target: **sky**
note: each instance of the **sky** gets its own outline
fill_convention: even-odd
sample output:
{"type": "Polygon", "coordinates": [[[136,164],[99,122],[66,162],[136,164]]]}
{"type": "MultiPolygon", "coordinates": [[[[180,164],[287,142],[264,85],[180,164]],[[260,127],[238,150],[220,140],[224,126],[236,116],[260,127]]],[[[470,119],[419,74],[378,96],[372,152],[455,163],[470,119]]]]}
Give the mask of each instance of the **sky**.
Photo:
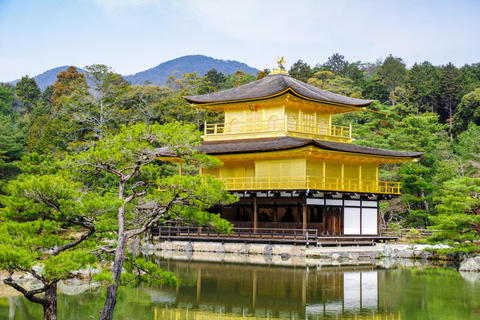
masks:
{"type": "Polygon", "coordinates": [[[373,62],[391,55],[402,58],[410,68],[416,62],[429,61],[435,65],[454,63],[457,67],[480,62],[480,0],[288,0],[38,0],[0,0],[0,82],[12,81],[26,75],[31,77],[58,66],[71,65],[82,67],[96,63],[108,65],[115,71],[124,75],[132,74],[154,67],[163,62],[187,55],[200,54],[223,60],[238,60],[258,69],[275,68],[277,56],[285,56],[287,69],[300,59],[312,66],[324,62],[335,52],[342,54],[349,61],[373,62]]]}

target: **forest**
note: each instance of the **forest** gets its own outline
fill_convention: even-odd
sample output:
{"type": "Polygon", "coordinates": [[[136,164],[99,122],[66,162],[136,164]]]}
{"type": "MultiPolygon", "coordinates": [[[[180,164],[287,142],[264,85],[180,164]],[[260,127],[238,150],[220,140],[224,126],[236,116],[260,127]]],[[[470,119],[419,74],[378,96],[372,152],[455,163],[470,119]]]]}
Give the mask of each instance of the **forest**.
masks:
{"type": "MultiPolygon", "coordinates": [[[[381,204],[381,224],[387,228],[433,228],[440,231],[431,240],[453,239],[461,242],[480,237],[480,62],[458,68],[451,63],[436,66],[427,61],[413,64],[409,69],[402,58],[391,56],[373,63],[349,62],[340,53],[334,53],[326,62],[311,66],[301,60],[294,63],[289,71],[290,76],[325,90],[352,97],[375,100],[366,112],[338,115],[333,120],[340,125],[353,125],[354,143],[374,147],[397,150],[427,152],[419,161],[391,166],[380,174],[382,180],[402,182],[402,196],[381,204]]],[[[5,195],[4,186],[24,171],[20,159],[33,156],[60,159],[86,151],[98,141],[136,123],[147,125],[177,122],[191,125],[201,132],[205,121],[211,123],[222,122],[221,115],[191,108],[181,96],[210,93],[235,87],[267,76],[270,70],[266,68],[255,76],[238,71],[233,74],[223,74],[213,68],[202,77],[197,73],[171,74],[166,87],[153,85],[147,80],[143,85],[132,85],[106,65],[85,66],[86,74],[80,73],[73,66],[59,73],[55,84],[41,91],[33,78],[24,77],[15,85],[0,84],[0,193],[5,195]]]]}

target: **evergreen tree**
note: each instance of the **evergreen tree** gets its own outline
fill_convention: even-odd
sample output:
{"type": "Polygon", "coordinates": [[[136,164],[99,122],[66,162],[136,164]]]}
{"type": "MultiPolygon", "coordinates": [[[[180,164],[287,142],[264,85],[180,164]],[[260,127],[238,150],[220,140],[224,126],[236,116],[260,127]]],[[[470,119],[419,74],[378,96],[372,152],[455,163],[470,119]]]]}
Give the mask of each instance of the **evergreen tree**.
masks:
{"type": "Polygon", "coordinates": [[[302,81],[306,83],[308,79],[313,77],[314,73],[311,67],[306,63],[301,60],[299,60],[293,64],[289,71],[289,75],[294,78],[298,80],[302,81]]]}
{"type": "Polygon", "coordinates": [[[29,114],[33,110],[34,106],[41,97],[41,91],[38,86],[36,82],[33,78],[29,78],[28,76],[24,76],[16,85],[15,89],[15,93],[18,99],[24,104],[25,109],[29,114]]]}

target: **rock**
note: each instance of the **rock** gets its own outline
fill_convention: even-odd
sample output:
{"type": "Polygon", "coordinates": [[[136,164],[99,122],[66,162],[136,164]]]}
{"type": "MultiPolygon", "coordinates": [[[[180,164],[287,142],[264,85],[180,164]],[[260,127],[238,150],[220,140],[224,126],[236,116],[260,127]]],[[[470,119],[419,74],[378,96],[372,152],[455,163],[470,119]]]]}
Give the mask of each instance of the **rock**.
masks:
{"type": "Polygon", "coordinates": [[[80,281],[62,281],[57,284],[59,285],[58,286],[59,292],[63,293],[67,295],[76,295],[84,292],[93,288],[99,287],[101,283],[97,282],[90,282],[84,283],[80,281]]]}
{"type": "Polygon", "coordinates": [[[226,248],[224,244],[223,244],[219,246],[216,250],[217,253],[224,254],[226,252],[226,248]]]}
{"type": "Polygon", "coordinates": [[[421,258],[424,259],[428,260],[429,259],[433,259],[434,257],[432,253],[428,251],[422,250],[422,251],[420,255],[421,258]]]}
{"type": "Polygon", "coordinates": [[[380,256],[378,251],[374,251],[370,254],[370,258],[373,259],[379,259],[380,256]]]}
{"type": "Polygon", "coordinates": [[[250,246],[247,244],[244,245],[240,248],[239,253],[242,254],[248,255],[250,250],[250,246]]]}
{"type": "Polygon", "coordinates": [[[137,251],[141,249],[140,239],[137,237],[133,239],[132,239],[128,245],[128,248],[132,251],[137,251]]]}
{"type": "Polygon", "coordinates": [[[390,258],[384,258],[386,259],[382,259],[383,265],[385,269],[389,269],[393,267],[395,264],[395,260],[394,260],[390,258]]]}
{"type": "Polygon", "coordinates": [[[194,250],[194,246],[193,245],[190,241],[189,243],[187,243],[183,249],[186,252],[192,252],[194,250]]]}
{"type": "Polygon", "coordinates": [[[414,257],[413,251],[411,250],[401,250],[403,251],[399,251],[397,255],[400,258],[406,259],[410,259],[414,257]]]}
{"type": "Polygon", "coordinates": [[[297,246],[292,246],[291,250],[290,252],[291,256],[301,256],[302,254],[302,250],[297,246]]]}
{"type": "Polygon", "coordinates": [[[269,254],[271,255],[264,255],[264,259],[265,263],[269,264],[273,262],[273,255],[269,254]]]}
{"type": "Polygon", "coordinates": [[[189,259],[189,260],[193,258],[193,254],[194,254],[192,250],[189,250],[184,252],[187,259],[189,259]]]}
{"type": "Polygon", "coordinates": [[[382,253],[384,257],[391,257],[393,253],[393,249],[390,246],[390,244],[388,244],[383,248],[383,252],[382,253]]]}
{"type": "Polygon", "coordinates": [[[80,269],[72,272],[73,275],[76,275],[82,277],[89,277],[95,274],[99,274],[101,272],[101,268],[93,268],[90,266],[88,266],[88,267],[84,269],[80,269]]]}
{"type": "Polygon", "coordinates": [[[158,251],[162,250],[163,246],[162,243],[158,242],[154,247],[154,249],[158,251]]]}
{"type": "Polygon", "coordinates": [[[416,258],[421,258],[421,256],[422,250],[413,250],[413,253],[416,258]]]}
{"type": "Polygon", "coordinates": [[[343,257],[339,254],[335,253],[331,255],[331,258],[334,260],[341,260],[342,258],[343,257]]]}
{"type": "Polygon", "coordinates": [[[468,272],[460,272],[461,277],[465,280],[472,283],[480,284],[480,273],[468,272]]]}
{"type": "Polygon", "coordinates": [[[282,261],[286,261],[290,259],[291,255],[288,253],[285,252],[281,254],[281,259],[282,261]]]}
{"type": "Polygon", "coordinates": [[[162,244],[163,250],[172,251],[173,249],[173,245],[171,241],[170,241],[163,242],[163,246],[162,244]]]}
{"type": "Polygon", "coordinates": [[[43,274],[44,267],[41,265],[34,265],[32,268],[32,270],[36,272],[36,273],[41,275],[42,274],[43,274]]]}
{"type": "Polygon", "coordinates": [[[273,246],[271,245],[266,245],[264,248],[264,255],[269,256],[273,255],[273,246]]]}
{"type": "Polygon", "coordinates": [[[141,251],[152,251],[156,248],[155,247],[153,244],[149,243],[147,244],[146,244],[141,247],[140,248],[141,251]]]}
{"type": "Polygon", "coordinates": [[[358,261],[359,257],[358,254],[352,253],[350,253],[349,256],[349,260],[354,261],[354,262],[358,261]]]}
{"type": "Polygon", "coordinates": [[[478,256],[476,257],[468,258],[463,260],[460,266],[459,271],[465,271],[476,272],[480,272],[480,257],[478,256]]]}

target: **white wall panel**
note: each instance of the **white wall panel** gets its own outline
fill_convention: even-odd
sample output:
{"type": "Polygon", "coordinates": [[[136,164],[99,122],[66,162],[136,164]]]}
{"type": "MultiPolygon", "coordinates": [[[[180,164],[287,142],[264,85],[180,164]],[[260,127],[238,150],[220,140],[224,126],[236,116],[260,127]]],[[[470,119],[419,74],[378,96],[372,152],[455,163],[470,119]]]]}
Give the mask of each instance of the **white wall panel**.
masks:
{"type": "Polygon", "coordinates": [[[360,208],[355,208],[345,207],[344,210],[344,234],[347,235],[360,234],[360,208]]]}
{"type": "Polygon", "coordinates": [[[377,213],[377,209],[371,208],[363,208],[362,211],[362,235],[376,235],[377,233],[377,226],[378,222],[377,213]]]}

